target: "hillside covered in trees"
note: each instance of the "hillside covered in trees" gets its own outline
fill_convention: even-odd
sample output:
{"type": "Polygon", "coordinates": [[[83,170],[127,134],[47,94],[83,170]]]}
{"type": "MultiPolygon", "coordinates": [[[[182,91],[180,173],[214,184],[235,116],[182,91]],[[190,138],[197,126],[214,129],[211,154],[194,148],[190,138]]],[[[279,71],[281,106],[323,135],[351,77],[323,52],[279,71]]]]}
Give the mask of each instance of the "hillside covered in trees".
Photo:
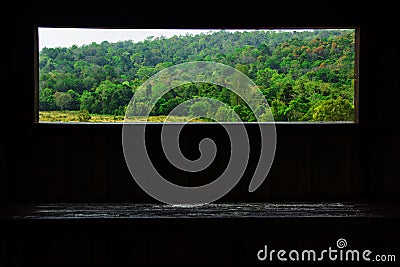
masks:
{"type": "MultiPolygon", "coordinates": [[[[265,96],[271,108],[275,121],[352,121],[354,117],[354,50],[355,34],[354,30],[321,30],[292,32],[284,31],[260,31],[232,32],[224,30],[207,34],[174,36],[170,38],[160,37],[149,37],[142,42],[124,41],[113,43],[105,42],[66,48],[43,48],[39,54],[39,111],[50,111],[85,110],[92,114],[124,115],[127,105],[138,87],[151,76],[161,70],[179,63],[194,61],[211,61],[226,64],[239,70],[251,78],[265,96]]],[[[185,84],[164,95],[152,110],[152,116],[168,115],[178,104],[195,97],[208,97],[217,99],[229,105],[240,117],[243,121],[254,121],[255,117],[249,108],[235,95],[226,89],[210,84],[185,84]]]]}

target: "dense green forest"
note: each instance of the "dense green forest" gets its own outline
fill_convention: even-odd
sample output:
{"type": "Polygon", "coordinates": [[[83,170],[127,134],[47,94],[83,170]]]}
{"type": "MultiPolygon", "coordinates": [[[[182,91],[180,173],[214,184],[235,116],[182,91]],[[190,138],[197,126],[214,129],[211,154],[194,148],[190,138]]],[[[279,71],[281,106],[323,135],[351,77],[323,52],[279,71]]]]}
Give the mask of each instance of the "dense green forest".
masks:
{"type": "MultiPolygon", "coordinates": [[[[39,111],[70,111],[79,110],[94,114],[124,115],[127,105],[138,87],[152,75],[170,66],[184,62],[197,61],[212,61],[226,64],[244,73],[252,79],[266,98],[271,108],[275,121],[352,121],[354,116],[354,50],[355,34],[354,30],[322,30],[290,32],[286,31],[259,31],[233,32],[221,30],[207,34],[174,36],[170,38],[162,37],[148,37],[143,42],[123,41],[115,43],[104,42],[80,46],[44,48],[39,52],[39,111]]],[[[254,121],[255,117],[251,110],[235,95],[228,90],[212,84],[184,84],[171,91],[158,101],[151,114],[155,116],[167,115],[179,104],[194,97],[207,97],[217,99],[229,105],[240,117],[243,121],[254,121]]]]}

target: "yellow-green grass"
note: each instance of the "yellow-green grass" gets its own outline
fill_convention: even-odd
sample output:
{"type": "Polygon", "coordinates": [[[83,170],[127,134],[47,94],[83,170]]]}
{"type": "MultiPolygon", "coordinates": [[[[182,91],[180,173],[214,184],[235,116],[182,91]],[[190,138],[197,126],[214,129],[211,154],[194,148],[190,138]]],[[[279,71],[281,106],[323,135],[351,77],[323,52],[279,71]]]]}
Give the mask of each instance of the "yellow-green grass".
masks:
{"type": "MultiPolygon", "coordinates": [[[[39,111],[39,122],[80,122],[79,118],[80,112],[78,111],[39,111]]],[[[188,116],[152,116],[148,117],[142,116],[144,117],[135,117],[130,119],[129,121],[136,122],[185,122],[189,121],[194,122],[202,122],[206,120],[198,119],[192,119],[188,116]]],[[[106,122],[124,122],[124,116],[118,116],[102,114],[90,114],[90,118],[87,122],[95,123],[106,122]]]]}

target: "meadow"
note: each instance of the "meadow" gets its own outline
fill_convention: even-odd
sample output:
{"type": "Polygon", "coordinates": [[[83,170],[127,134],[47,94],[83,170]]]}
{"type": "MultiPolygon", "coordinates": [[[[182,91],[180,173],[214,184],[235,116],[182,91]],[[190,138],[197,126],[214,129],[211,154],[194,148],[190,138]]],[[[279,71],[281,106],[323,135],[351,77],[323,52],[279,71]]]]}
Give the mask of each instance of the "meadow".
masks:
{"type": "MultiPolygon", "coordinates": [[[[103,114],[86,114],[79,111],[39,111],[39,122],[80,122],[99,123],[110,122],[108,123],[117,122],[124,122],[124,116],[120,116],[103,114]]],[[[147,119],[145,116],[141,117],[135,117],[134,120],[136,122],[185,122],[189,121],[194,122],[204,122],[205,120],[199,118],[191,120],[189,116],[169,116],[161,115],[159,116],[149,116],[147,119]]]]}

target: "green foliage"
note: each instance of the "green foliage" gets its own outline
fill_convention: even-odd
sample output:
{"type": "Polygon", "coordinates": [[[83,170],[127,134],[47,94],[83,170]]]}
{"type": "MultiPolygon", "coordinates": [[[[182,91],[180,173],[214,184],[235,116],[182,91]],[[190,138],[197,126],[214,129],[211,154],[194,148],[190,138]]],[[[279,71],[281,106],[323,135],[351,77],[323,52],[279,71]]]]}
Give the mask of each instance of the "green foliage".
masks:
{"type": "Polygon", "coordinates": [[[39,91],[39,108],[42,112],[43,111],[55,110],[56,106],[54,97],[54,93],[52,89],[48,88],[45,88],[39,91]]]}
{"type": "Polygon", "coordinates": [[[71,96],[71,101],[69,109],[72,110],[78,110],[80,107],[80,95],[76,92],[73,90],[68,90],[67,93],[68,94],[71,96]]]}
{"type": "Polygon", "coordinates": [[[204,101],[198,101],[191,105],[189,110],[189,114],[196,117],[207,117],[207,113],[210,108],[210,104],[208,102],[204,101]]]}
{"type": "Polygon", "coordinates": [[[58,109],[62,111],[66,110],[70,110],[73,108],[73,104],[74,104],[72,96],[70,94],[63,92],[57,92],[55,93],[54,94],[55,104],[58,109]]]}
{"type": "Polygon", "coordinates": [[[311,112],[313,121],[349,121],[354,120],[354,108],[352,104],[347,100],[340,97],[337,99],[322,100],[317,106],[313,107],[311,112]]]}
{"type": "Polygon", "coordinates": [[[88,110],[86,109],[82,110],[78,113],[78,121],[81,122],[86,122],[90,121],[91,117],[88,110]]]}
{"type": "MultiPolygon", "coordinates": [[[[275,121],[320,121],[353,120],[354,84],[354,30],[322,30],[295,32],[273,31],[230,32],[222,31],[205,34],[154,38],[148,38],[142,42],[124,41],[113,43],[105,42],[67,48],[43,48],[39,54],[39,107],[40,111],[65,110],[86,110],[92,114],[107,114],[117,116],[123,116],[131,98],[141,84],[154,74],[170,66],[184,62],[204,60],[223,63],[235,68],[251,78],[259,88],[270,105],[275,121]]],[[[163,96],[151,111],[152,116],[168,115],[176,106],[187,100],[198,97],[207,97],[216,99],[228,105],[230,112],[224,106],[216,113],[223,121],[230,117],[232,110],[236,112],[243,121],[255,121],[255,116],[240,97],[227,89],[213,84],[189,84],[180,86],[163,96]]],[[[205,114],[206,103],[199,102],[185,109],[192,114],[205,114]]],[[[145,114],[149,108],[149,102],[143,102],[134,107],[136,114],[145,114]]],[[[146,91],[146,98],[163,88],[150,87],[146,91]]],[[[221,73],[226,77],[230,73],[221,73]]]]}
{"type": "Polygon", "coordinates": [[[238,121],[235,116],[233,110],[226,106],[220,106],[217,111],[215,115],[215,117],[216,121],[221,122],[233,122],[238,121]]]}
{"type": "Polygon", "coordinates": [[[155,114],[160,115],[167,115],[177,106],[184,101],[180,98],[172,98],[168,100],[160,105],[157,113],[155,114]]]}
{"type": "Polygon", "coordinates": [[[274,116],[274,119],[277,121],[288,121],[286,114],[287,107],[284,102],[276,99],[272,101],[271,109],[274,116]]]}
{"type": "Polygon", "coordinates": [[[233,109],[238,115],[242,121],[247,122],[251,122],[256,121],[256,118],[250,108],[243,104],[241,104],[233,106],[233,109]]]}

